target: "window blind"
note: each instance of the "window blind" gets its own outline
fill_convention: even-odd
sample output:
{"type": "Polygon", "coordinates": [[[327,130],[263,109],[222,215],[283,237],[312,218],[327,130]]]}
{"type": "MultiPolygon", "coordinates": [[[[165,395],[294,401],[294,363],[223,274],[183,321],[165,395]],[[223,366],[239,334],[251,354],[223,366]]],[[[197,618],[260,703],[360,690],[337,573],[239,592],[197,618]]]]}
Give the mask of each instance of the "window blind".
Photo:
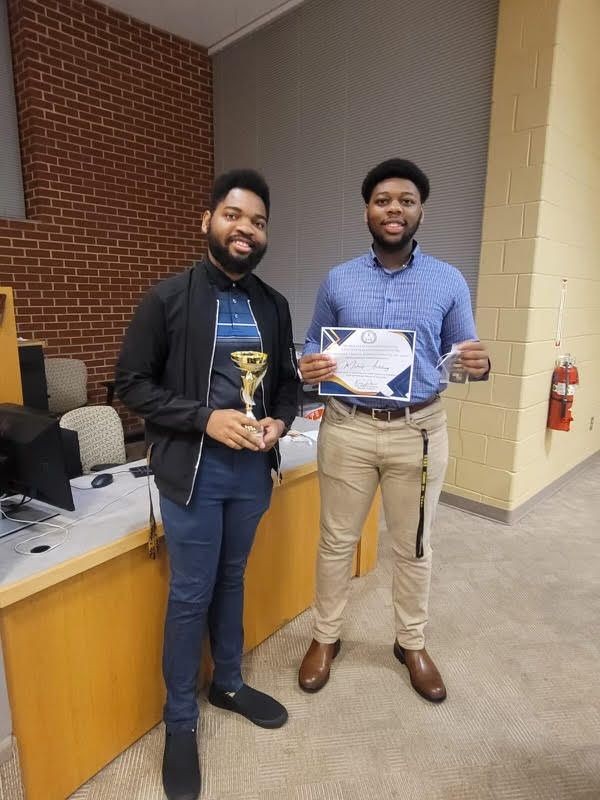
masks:
{"type": "Polygon", "coordinates": [[[411,158],[428,174],[433,188],[418,239],[424,250],[461,268],[474,296],[478,272],[498,0],[462,0],[458,3],[422,0],[418,3],[353,0],[312,0],[214,56],[215,172],[242,165],[260,169],[271,186],[272,202],[268,252],[259,268],[260,275],[289,298],[296,341],[301,342],[311,320],[317,288],[331,267],[366,251],[371,243],[364,221],[360,187],[367,170],[386,157],[411,158]]]}
{"type": "Polygon", "coordinates": [[[0,217],[9,218],[25,218],[25,211],[18,127],[15,100],[8,21],[7,6],[6,0],[0,0],[0,167],[0,217]]]}

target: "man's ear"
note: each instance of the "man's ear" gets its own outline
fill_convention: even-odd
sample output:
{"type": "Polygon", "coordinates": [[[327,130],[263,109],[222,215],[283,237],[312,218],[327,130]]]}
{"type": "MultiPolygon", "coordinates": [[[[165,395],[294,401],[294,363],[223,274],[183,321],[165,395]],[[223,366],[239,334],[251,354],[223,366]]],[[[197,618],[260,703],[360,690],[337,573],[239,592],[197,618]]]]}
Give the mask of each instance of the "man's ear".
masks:
{"type": "Polygon", "coordinates": [[[209,229],[210,222],[212,214],[209,210],[205,210],[202,217],[201,229],[203,234],[207,234],[209,229]]]}
{"type": "Polygon", "coordinates": [[[422,223],[425,217],[425,210],[423,206],[422,208],[420,222],[421,223],[422,223]]]}
{"type": "Polygon", "coordinates": [[[368,224],[368,219],[367,215],[368,207],[369,206],[365,205],[364,212],[364,220],[365,224],[368,224]]]}

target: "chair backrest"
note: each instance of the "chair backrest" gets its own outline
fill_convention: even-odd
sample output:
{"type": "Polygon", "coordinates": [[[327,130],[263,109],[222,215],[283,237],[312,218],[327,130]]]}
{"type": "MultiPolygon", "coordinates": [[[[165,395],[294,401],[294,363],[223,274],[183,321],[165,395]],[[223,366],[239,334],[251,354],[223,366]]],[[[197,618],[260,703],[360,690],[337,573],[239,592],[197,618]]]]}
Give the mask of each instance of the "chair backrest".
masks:
{"type": "Polygon", "coordinates": [[[84,474],[88,474],[93,466],[101,464],[123,464],[126,460],[126,455],[122,423],[115,409],[109,406],[86,406],[66,412],[60,419],[60,427],[77,431],[79,440],[81,463],[84,474]]]}
{"type": "Polygon", "coordinates": [[[64,358],[45,358],[44,362],[48,392],[48,408],[51,413],[60,414],[87,405],[87,368],[84,362],[78,359],[64,358]]]}

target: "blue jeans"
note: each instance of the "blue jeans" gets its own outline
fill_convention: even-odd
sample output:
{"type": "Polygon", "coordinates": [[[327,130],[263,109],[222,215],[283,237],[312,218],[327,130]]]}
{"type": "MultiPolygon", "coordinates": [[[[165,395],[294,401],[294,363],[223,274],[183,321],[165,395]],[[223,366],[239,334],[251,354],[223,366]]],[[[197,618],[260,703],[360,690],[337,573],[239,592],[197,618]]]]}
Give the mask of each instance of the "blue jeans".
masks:
{"type": "Polygon", "coordinates": [[[171,576],[163,646],[163,673],[167,691],[164,719],[169,731],[194,728],[197,724],[198,710],[196,691],[202,643],[208,623],[214,667],[213,684],[226,691],[236,691],[242,686],[241,661],[243,646],[243,599],[245,567],[259,521],[269,505],[272,487],[267,454],[212,445],[204,448],[192,499],[187,507],[180,506],[161,495],[160,504],[170,564],[171,576]]]}

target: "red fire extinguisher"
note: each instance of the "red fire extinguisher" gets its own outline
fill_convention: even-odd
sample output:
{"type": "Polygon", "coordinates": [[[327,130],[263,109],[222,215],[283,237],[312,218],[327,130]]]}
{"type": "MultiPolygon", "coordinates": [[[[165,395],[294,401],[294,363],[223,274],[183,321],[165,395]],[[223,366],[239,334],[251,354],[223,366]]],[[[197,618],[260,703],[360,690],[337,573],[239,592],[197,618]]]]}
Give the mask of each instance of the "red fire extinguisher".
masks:
{"type": "Polygon", "coordinates": [[[554,430],[569,431],[572,419],[571,408],[574,400],[575,386],[579,384],[579,378],[574,358],[568,353],[558,358],[553,372],[548,416],[547,427],[554,430]]]}

